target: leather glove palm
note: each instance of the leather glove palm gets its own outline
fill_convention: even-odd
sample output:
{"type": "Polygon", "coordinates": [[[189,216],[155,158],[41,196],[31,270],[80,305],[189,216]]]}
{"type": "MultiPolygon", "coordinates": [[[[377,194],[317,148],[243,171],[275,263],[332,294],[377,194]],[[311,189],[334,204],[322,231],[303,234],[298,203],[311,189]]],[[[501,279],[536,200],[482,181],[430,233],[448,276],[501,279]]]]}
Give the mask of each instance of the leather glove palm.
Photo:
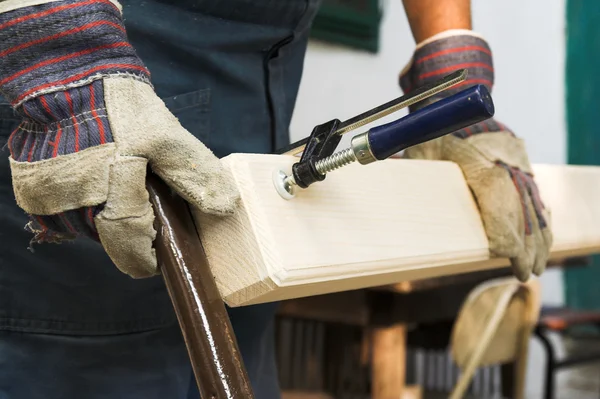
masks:
{"type": "Polygon", "coordinates": [[[148,165],[172,188],[194,206],[213,214],[232,213],[238,197],[235,187],[218,160],[209,149],[183,128],[155,93],[150,83],[149,73],[127,40],[119,4],[109,0],[61,1],[36,1],[34,6],[24,7],[14,0],[0,2],[0,90],[24,120],[9,139],[10,161],[14,190],[18,205],[32,216],[27,228],[35,233],[35,242],[58,242],[82,235],[97,239],[120,270],[134,277],[145,277],[159,273],[152,243],[155,237],[153,226],[154,215],[145,186],[145,178],[148,165]]]}
{"type": "MultiPolygon", "coordinates": [[[[527,280],[532,272],[539,276],[545,268],[552,243],[549,211],[544,205],[539,195],[523,141],[496,120],[492,119],[469,127],[438,139],[407,149],[404,154],[405,158],[447,160],[457,163],[461,168],[478,204],[489,242],[491,252],[497,256],[510,258],[515,276],[522,281],[527,280]]],[[[411,111],[463,89],[474,84],[484,84],[491,91],[494,78],[491,50],[485,40],[469,31],[447,31],[419,44],[410,63],[401,73],[400,84],[405,93],[410,92],[411,88],[427,83],[451,72],[464,68],[468,70],[467,81],[413,106],[411,111]]]]}

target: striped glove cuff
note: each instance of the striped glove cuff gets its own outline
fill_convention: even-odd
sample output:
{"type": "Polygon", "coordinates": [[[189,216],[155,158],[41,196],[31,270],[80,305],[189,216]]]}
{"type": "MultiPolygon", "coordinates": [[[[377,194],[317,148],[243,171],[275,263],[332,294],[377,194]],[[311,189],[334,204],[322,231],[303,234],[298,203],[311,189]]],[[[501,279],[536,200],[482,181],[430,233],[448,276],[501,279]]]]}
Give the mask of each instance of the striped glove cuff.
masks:
{"type": "MultiPolygon", "coordinates": [[[[410,62],[401,72],[399,82],[403,92],[408,93],[415,88],[435,81],[446,75],[461,69],[467,69],[467,80],[410,107],[411,112],[474,85],[483,84],[491,93],[494,82],[494,72],[492,52],[487,42],[480,36],[468,30],[448,30],[419,43],[410,62]]],[[[490,119],[471,126],[454,133],[454,135],[463,138],[480,133],[499,131],[509,131],[505,126],[494,119],[490,119]]]]}
{"type": "Polygon", "coordinates": [[[491,49],[484,39],[471,31],[463,30],[449,30],[436,35],[417,45],[411,60],[400,74],[400,85],[406,94],[417,87],[437,80],[460,69],[468,69],[467,80],[443,92],[444,96],[453,94],[469,86],[477,84],[483,84],[491,91],[494,81],[494,73],[491,49]]]}
{"type": "MultiPolygon", "coordinates": [[[[109,75],[122,74],[149,82],[149,72],[138,57],[127,38],[121,12],[116,1],[106,0],[22,1],[8,0],[0,2],[0,91],[16,109],[25,102],[43,95],[86,85],[96,80],[109,75]],[[32,3],[36,5],[25,6],[32,3]]],[[[43,104],[39,104],[40,109],[44,109],[43,104]]]]}

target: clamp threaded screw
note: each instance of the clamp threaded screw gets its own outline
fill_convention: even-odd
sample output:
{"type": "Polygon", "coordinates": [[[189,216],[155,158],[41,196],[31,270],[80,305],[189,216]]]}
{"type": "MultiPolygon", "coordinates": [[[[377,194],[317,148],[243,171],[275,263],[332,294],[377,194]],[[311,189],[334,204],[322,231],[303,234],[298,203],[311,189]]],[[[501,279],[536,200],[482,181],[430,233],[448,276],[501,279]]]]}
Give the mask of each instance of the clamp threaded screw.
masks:
{"type": "MultiPolygon", "coordinates": [[[[351,147],[345,149],[335,153],[327,157],[315,162],[315,168],[318,173],[324,176],[328,173],[349,164],[357,161],[364,165],[375,161],[376,159],[372,154],[369,146],[367,133],[363,133],[356,136],[352,139],[351,147]]],[[[275,170],[273,176],[273,182],[278,193],[285,199],[290,199],[294,197],[297,188],[297,184],[294,178],[293,174],[288,175],[284,172],[280,170],[275,170]]]]}
{"type": "Polygon", "coordinates": [[[353,148],[347,148],[316,162],[315,167],[318,172],[323,175],[351,163],[356,161],[357,159],[355,154],[353,148]]]}

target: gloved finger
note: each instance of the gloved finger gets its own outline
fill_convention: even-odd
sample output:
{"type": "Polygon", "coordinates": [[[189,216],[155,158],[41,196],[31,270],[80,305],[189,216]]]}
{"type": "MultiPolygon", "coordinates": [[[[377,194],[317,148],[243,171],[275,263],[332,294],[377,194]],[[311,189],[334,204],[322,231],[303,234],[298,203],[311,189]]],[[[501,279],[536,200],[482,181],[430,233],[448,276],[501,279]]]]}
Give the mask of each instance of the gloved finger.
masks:
{"type": "Polygon", "coordinates": [[[535,275],[540,276],[544,271],[547,265],[550,256],[550,252],[552,245],[553,238],[550,229],[546,228],[546,229],[541,230],[541,235],[543,239],[542,245],[539,247],[540,256],[539,254],[540,260],[534,265],[533,272],[535,275]]]}
{"type": "Polygon", "coordinates": [[[442,150],[443,144],[443,138],[439,138],[414,146],[410,147],[404,150],[403,154],[403,158],[410,159],[418,159],[437,160],[441,160],[443,154],[442,150]]]}
{"type": "Polygon", "coordinates": [[[535,245],[536,249],[536,257],[532,269],[533,274],[540,276],[544,271],[547,265],[550,254],[546,246],[546,243],[543,231],[539,231],[536,235],[536,241],[535,245]]]}
{"type": "Polygon", "coordinates": [[[515,257],[523,251],[524,245],[523,241],[524,217],[521,191],[517,190],[510,169],[494,163],[485,158],[478,149],[462,139],[451,136],[444,136],[443,158],[459,165],[472,192],[479,209],[488,239],[490,250],[494,255],[509,258],[515,257]]]}
{"type": "Polygon", "coordinates": [[[490,251],[496,256],[505,257],[514,257],[523,252],[524,248],[523,235],[524,218],[521,197],[507,172],[498,166],[476,171],[470,171],[467,175],[467,181],[473,193],[479,209],[488,239],[490,251]]]}
{"type": "MultiPolygon", "coordinates": [[[[525,270],[528,272],[525,280],[530,277],[531,272],[538,276],[542,274],[546,267],[550,253],[549,252],[549,247],[547,244],[547,229],[541,229],[536,217],[531,234],[525,237],[525,254],[515,263],[515,267],[520,269],[519,273],[521,273],[523,278],[525,278],[525,270]]],[[[529,211],[533,213],[533,208],[531,205],[529,211]]]]}
{"type": "Polygon", "coordinates": [[[147,166],[147,159],[138,157],[118,157],[115,163],[111,165],[109,180],[110,181],[108,198],[103,210],[94,218],[100,241],[108,255],[120,270],[134,278],[141,278],[159,274],[153,243],[156,233],[153,227],[154,214],[145,185],[145,181],[147,166]]]}
{"type": "Polygon", "coordinates": [[[550,213],[543,203],[539,194],[539,190],[534,180],[533,176],[520,172],[523,176],[523,179],[527,181],[528,192],[530,197],[533,210],[535,213],[536,222],[535,229],[537,254],[535,263],[533,267],[533,273],[538,276],[542,274],[546,267],[550,253],[553,239],[551,231],[550,221],[550,213]]]}
{"type": "Polygon", "coordinates": [[[207,147],[184,128],[155,93],[151,86],[133,79],[108,78],[104,80],[107,112],[110,118],[119,150],[122,154],[133,154],[147,158],[153,171],[159,175],[167,184],[192,205],[205,212],[216,214],[225,214],[233,212],[239,196],[232,178],[221,162],[207,147]]]}
{"type": "Polygon", "coordinates": [[[531,274],[531,269],[528,265],[532,264],[534,257],[534,253],[527,251],[522,251],[518,256],[510,258],[511,268],[513,274],[518,280],[522,282],[526,282],[530,278],[531,274]]]}
{"type": "Polygon", "coordinates": [[[192,205],[207,213],[214,214],[231,214],[235,208],[239,196],[233,178],[220,161],[206,146],[186,131],[181,128],[171,130],[174,134],[169,143],[169,150],[166,151],[159,146],[150,159],[152,169],[170,186],[192,205]]]}
{"type": "Polygon", "coordinates": [[[521,196],[524,217],[524,251],[511,262],[513,266],[513,271],[519,280],[525,281],[530,277],[531,273],[535,268],[543,270],[549,256],[545,252],[545,245],[544,238],[542,234],[542,228],[545,227],[545,223],[535,200],[532,195],[535,186],[531,178],[520,170],[513,168],[507,168],[510,172],[516,187],[521,196]]]}
{"type": "Polygon", "coordinates": [[[526,234],[523,239],[524,245],[523,250],[515,257],[510,259],[513,273],[517,279],[523,282],[527,281],[530,277],[535,264],[538,259],[543,260],[538,257],[537,247],[538,249],[537,241],[538,235],[527,233],[526,234]]]}

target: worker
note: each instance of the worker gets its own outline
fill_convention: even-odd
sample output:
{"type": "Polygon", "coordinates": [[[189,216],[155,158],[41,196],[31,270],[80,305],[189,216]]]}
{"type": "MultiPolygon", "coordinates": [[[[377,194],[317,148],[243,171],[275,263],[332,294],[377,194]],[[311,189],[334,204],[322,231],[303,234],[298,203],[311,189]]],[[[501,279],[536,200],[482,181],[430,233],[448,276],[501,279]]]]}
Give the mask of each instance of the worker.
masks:
{"type": "MultiPolygon", "coordinates": [[[[0,172],[0,396],[12,399],[96,398],[195,399],[199,397],[182,336],[153,251],[153,212],[143,183],[148,167],[193,206],[222,218],[236,211],[240,196],[219,159],[232,152],[271,153],[288,144],[290,122],[298,90],[311,23],[319,6],[319,0],[139,0],[0,0],[0,148],[4,149],[0,172]]],[[[459,163],[478,203],[493,253],[511,258],[515,275],[522,281],[543,271],[551,242],[550,219],[537,190],[522,140],[494,119],[405,151],[408,158],[447,159],[459,163]]],[[[414,55],[399,79],[404,92],[460,68],[469,69],[467,82],[443,93],[443,97],[476,82],[492,88],[494,77],[491,48],[482,36],[472,32],[469,0],[403,0],[416,44],[414,55]]],[[[228,309],[256,398],[271,399],[279,397],[274,351],[273,322],[276,303],[228,309]]]]}

